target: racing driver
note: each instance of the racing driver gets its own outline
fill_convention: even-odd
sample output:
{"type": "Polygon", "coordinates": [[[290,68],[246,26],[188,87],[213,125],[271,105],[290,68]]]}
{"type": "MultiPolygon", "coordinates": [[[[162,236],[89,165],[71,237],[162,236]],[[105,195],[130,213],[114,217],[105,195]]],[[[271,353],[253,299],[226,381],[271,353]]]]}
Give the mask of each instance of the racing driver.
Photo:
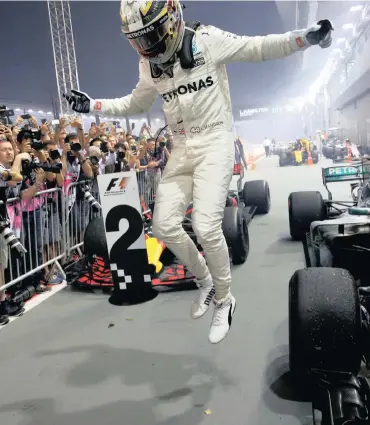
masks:
{"type": "Polygon", "coordinates": [[[259,37],[240,36],[195,22],[184,22],[181,4],[176,0],[150,1],[122,0],[120,11],[122,32],[140,56],[138,84],[131,94],[117,99],[93,99],[83,92],[75,90],[65,96],[74,111],[81,113],[103,113],[110,116],[130,116],[147,112],[159,94],[163,98],[165,116],[174,136],[174,146],[157,191],[156,202],[153,220],[153,232],[196,277],[199,291],[191,310],[192,318],[197,319],[204,315],[213,300],[214,310],[209,336],[210,343],[218,343],[224,339],[230,328],[236,303],[230,291],[231,275],[228,248],[221,228],[225,205],[234,165],[234,137],[232,129],[232,111],[226,67],[228,63],[247,61],[261,61],[282,58],[313,45],[325,48],[330,46],[333,27],[328,20],[320,21],[307,29],[294,31],[279,35],[270,35],[259,37]],[[203,257],[182,227],[185,211],[192,199],[193,203],[192,225],[197,238],[205,253],[203,257]]]}

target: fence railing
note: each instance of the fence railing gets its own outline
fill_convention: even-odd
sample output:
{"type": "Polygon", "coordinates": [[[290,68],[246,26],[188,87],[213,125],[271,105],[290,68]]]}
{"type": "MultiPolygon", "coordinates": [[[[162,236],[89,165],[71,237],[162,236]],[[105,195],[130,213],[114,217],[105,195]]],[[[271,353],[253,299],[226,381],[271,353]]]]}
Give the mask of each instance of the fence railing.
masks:
{"type": "Polygon", "coordinates": [[[4,290],[25,279],[32,277],[39,280],[48,275],[52,268],[56,266],[64,277],[64,273],[60,262],[65,256],[66,239],[65,224],[63,219],[65,207],[63,191],[58,188],[38,192],[31,200],[22,200],[18,198],[8,199],[6,204],[9,218],[8,227],[2,227],[1,237],[11,229],[14,234],[9,238],[4,238],[11,242],[0,255],[1,264],[5,272],[5,284],[0,290],[4,290]],[[19,255],[19,245],[14,243],[14,237],[18,238],[19,242],[27,251],[23,256],[19,255]]]}

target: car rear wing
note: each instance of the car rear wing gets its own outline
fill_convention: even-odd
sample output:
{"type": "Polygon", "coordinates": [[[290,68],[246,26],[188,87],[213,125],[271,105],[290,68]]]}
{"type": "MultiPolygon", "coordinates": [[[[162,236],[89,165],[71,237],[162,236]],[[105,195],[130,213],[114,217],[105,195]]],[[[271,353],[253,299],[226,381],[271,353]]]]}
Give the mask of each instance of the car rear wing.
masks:
{"type": "Polygon", "coordinates": [[[367,162],[366,164],[361,162],[362,163],[354,163],[350,165],[340,165],[331,167],[323,168],[322,171],[323,182],[326,187],[326,183],[336,182],[351,181],[362,180],[370,178],[370,163],[367,162]]]}

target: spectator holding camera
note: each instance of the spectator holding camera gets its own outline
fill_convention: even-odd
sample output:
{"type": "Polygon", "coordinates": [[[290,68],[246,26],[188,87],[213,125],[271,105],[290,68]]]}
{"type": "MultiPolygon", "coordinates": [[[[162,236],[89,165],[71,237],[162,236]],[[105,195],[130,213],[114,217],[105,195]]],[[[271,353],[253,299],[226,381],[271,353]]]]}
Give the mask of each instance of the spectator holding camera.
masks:
{"type": "MultiPolygon", "coordinates": [[[[44,254],[45,258],[44,263],[50,258],[61,254],[61,240],[62,228],[61,224],[62,210],[62,198],[60,192],[52,192],[48,194],[46,202],[46,214],[45,245],[44,254]]],[[[57,147],[59,146],[45,138],[44,142],[47,142],[45,155],[47,162],[51,165],[62,165],[61,160],[61,156],[57,147]]],[[[49,189],[63,188],[64,184],[64,178],[63,171],[59,173],[51,173],[51,177],[48,178],[46,182],[46,188],[49,189]]],[[[64,278],[59,271],[55,271],[48,279],[48,283],[52,285],[60,284],[64,282],[64,278]]],[[[45,270],[48,276],[52,271],[46,265],[45,270]]]]}
{"type": "Polygon", "coordinates": [[[117,143],[117,137],[113,134],[112,134],[108,136],[108,142],[111,149],[114,150],[115,147],[117,143]]]}
{"type": "Polygon", "coordinates": [[[93,173],[93,177],[96,178],[97,176],[105,173],[105,166],[104,159],[105,157],[98,146],[94,145],[91,145],[87,150],[88,156],[90,161],[91,167],[93,173]]]}
{"type": "MultiPolygon", "coordinates": [[[[31,167],[32,164],[46,161],[46,157],[43,149],[37,150],[31,147],[34,145],[32,131],[23,130],[18,133],[17,139],[19,146],[20,153],[16,158],[16,165],[20,160],[24,178],[20,188],[20,197],[22,201],[22,233],[25,246],[28,251],[25,263],[28,271],[43,264],[43,248],[45,241],[44,235],[45,223],[45,209],[44,211],[45,196],[37,196],[37,193],[46,189],[46,173],[40,168],[31,167]]],[[[28,284],[35,286],[36,292],[41,293],[50,289],[40,282],[44,279],[44,271],[42,270],[25,279],[27,285],[28,284]]],[[[52,178],[51,173],[47,173],[49,178],[52,178]]]]}
{"type": "Polygon", "coordinates": [[[13,127],[13,129],[8,125],[6,125],[0,124],[0,135],[12,144],[14,154],[18,153],[17,149],[16,138],[18,131],[17,127],[13,127]]]}
{"type": "MultiPolygon", "coordinates": [[[[160,146],[155,146],[155,140],[156,139],[152,138],[148,140],[147,144],[148,166],[148,170],[150,170],[156,173],[164,166],[164,150],[163,146],[159,145],[160,146]]],[[[162,138],[162,142],[163,144],[163,140],[162,138]]]]}
{"type": "Polygon", "coordinates": [[[161,160],[160,165],[162,171],[170,157],[170,152],[168,148],[168,139],[164,136],[159,136],[158,140],[159,148],[159,154],[161,158],[161,160]]]}
{"type": "Polygon", "coordinates": [[[126,144],[122,142],[118,142],[115,147],[115,160],[113,168],[113,172],[117,172],[126,171],[128,167],[128,162],[126,153],[127,151],[127,144],[126,144]]]}
{"type": "Polygon", "coordinates": [[[114,172],[115,166],[116,161],[117,163],[116,149],[117,141],[115,136],[111,134],[108,138],[107,142],[103,142],[101,149],[104,156],[103,155],[104,171],[101,173],[110,173],[114,172]]]}
{"type": "MultiPolygon", "coordinates": [[[[74,133],[71,133],[66,136],[64,143],[64,148],[62,152],[62,159],[64,178],[64,192],[68,199],[68,206],[70,210],[71,217],[69,230],[73,239],[77,237],[82,240],[84,230],[87,224],[89,215],[89,206],[83,202],[84,194],[80,186],[75,187],[70,185],[75,182],[93,178],[93,173],[89,159],[82,153],[82,146],[79,140],[78,135],[74,133]]],[[[83,132],[80,133],[83,139],[83,132]]]]}
{"type": "MultiPolygon", "coordinates": [[[[104,174],[108,172],[114,172],[114,165],[116,160],[115,153],[114,149],[109,141],[104,141],[101,137],[97,137],[92,139],[90,143],[90,147],[98,149],[98,151],[95,151],[96,155],[89,155],[90,159],[90,163],[94,162],[96,167],[98,164],[98,174],[104,174]]],[[[90,149],[87,150],[90,152],[90,149]]],[[[94,150],[91,151],[94,152],[94,150]]]]}
{"type": "Polygon", "coordinates": [[[62,153],[62,157],[63,171],[65,178],[64,183],[64,187],[78,180],[81,172],[81,170],[86,178],[92,178],[93,176],[91,166],[89,161],[82,152],[82,146],[79,140],[78,135],[74,133],[69,133],[65,138],[64,143],[64,147],[62,153]]]}

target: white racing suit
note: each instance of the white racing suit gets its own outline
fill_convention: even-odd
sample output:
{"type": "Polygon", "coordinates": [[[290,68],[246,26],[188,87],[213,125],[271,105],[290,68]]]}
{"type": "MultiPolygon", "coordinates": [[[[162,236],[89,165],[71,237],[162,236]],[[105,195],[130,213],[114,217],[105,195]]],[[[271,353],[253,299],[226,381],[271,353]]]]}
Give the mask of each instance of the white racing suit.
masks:
{"type": "Polygon", "coordinates": [[[95,100],[95,112],[102,112],[110,116],[127,116],[147,112],[159,94],[164,100],[164,112],[174,137],[174,145],[158,189],[153,220],[153,232],[200,281],[211,275],[216,289],[227,293],[231,280],[228,248],[221,228],[225,205],[234,165],[234,138],[232,130],[232,111],[226,67],[227,63],[246,61],[260,61],[285,57],[303,48],[297,32],[261,37],[238,36],[211,26],[200,26],[195,32],[192,48],[196,67],[189,69],[182,69],[179,61],[175,61],[172,78],[164,73],[156,78],[152,75],[149,62],[145,59],[141,59],[139,68],[140,74],[139,82],[131,94],[122,98],[106,100],[106,99],[95,100]],[[185,210],[193,198],[193,229],[206,255],[207,263],[182,227],[185,210]]]}

